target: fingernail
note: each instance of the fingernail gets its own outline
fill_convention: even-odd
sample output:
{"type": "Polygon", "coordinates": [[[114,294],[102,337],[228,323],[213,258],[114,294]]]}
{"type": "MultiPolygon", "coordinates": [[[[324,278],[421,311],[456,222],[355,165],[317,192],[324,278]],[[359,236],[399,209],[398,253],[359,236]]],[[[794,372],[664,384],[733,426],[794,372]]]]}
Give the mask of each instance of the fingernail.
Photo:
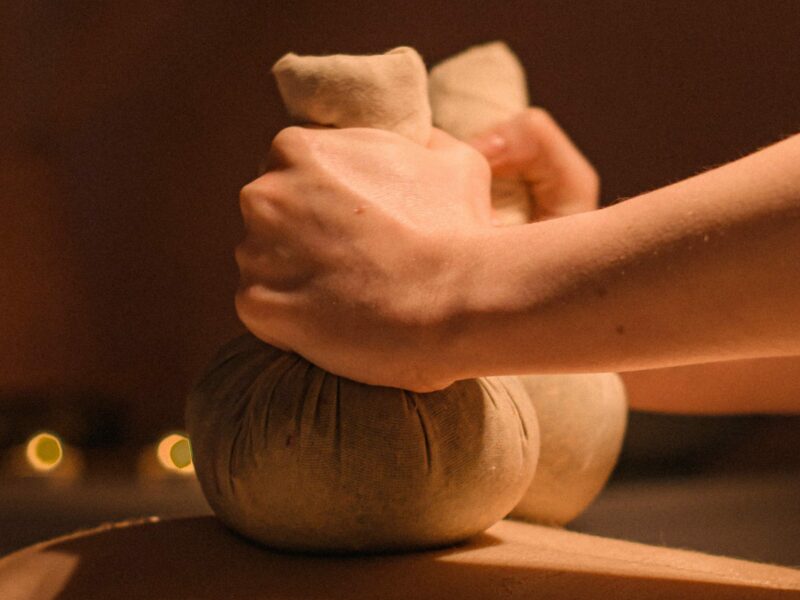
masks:
{"type": "Polygon", "coordinates": [[[507,148],[507,140],[498,134],[494,133],[476,138],[472,141],[472,145],[487,158],[497,158],[507,148]]]}

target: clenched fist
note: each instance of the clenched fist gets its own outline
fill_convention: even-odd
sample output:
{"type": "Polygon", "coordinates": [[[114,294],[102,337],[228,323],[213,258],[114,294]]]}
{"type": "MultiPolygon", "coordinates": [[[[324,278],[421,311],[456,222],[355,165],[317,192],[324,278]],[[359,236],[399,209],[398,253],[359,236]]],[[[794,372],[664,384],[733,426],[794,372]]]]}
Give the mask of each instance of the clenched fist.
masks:
{"type": "Polygon", "coordinates": [[[420,146],[394,133],[370,129],[310,129],[293,127],[284,130],[273,140],[267,173],[241,189],[241,208],[247,235],[235,252],[242,278],[235,302],[239,316],[251,332],[268,343],[299,354],[331,372],[364,382],[424,391],[444,387],[460,376],[457,361],[449,360],[448,353],[456,344],[461,314],[473,285],[470,268],[477,238],[491,226],[490,169],[486,160],[474,149],[435,129],[429,147],[420,146]]]}

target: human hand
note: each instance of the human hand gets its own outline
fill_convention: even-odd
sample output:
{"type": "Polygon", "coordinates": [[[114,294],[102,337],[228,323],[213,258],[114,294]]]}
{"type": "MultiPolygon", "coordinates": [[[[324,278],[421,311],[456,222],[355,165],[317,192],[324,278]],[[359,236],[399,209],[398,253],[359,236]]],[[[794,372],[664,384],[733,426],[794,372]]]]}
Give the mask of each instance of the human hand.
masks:
{"type": "Polygon", "coordinates": [[[491,226],[490,173],[486,160],[472,148],[435,129],[427,149],[392,133],[369,129],[309,129],[293,127],[283,130],[273,141],[269,162],[271,170],[241,190],[241,208],[247,235],[235,253],[242,277],[235,304],[240,318],[252,333],[268,343],[295,352],[331,372],[364,382],[424,391],[445,387],[456,378],[446,354],[470,278],[472,235],[491,226]]]}
{"type": "Polygon", "coordinates": [[[541,108],[530,108],[508,121],[500,124],[470,141],[489,161],[494,175],[521,177],[529,186],[534,202],[534,214],[537,221],[597,209],[599,199],[599,178],[593,167],[549,114],[541,108]]]}

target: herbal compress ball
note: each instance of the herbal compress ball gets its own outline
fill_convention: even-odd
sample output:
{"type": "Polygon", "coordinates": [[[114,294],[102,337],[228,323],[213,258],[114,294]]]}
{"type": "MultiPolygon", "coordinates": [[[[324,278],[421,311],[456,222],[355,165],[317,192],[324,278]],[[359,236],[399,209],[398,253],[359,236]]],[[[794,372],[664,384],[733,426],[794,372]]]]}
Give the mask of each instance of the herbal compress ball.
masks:
{"type": "Polygon", "coordinates": [[[368,386],[329,374],[298,356],[276,349],[247,334],[225,347],[190,396],[186,422],[191,437],[196,471],[207,499],[217,515],[233,529],[270,547],[295,550],[335,552],[413,549],[446,545],[477,534],[508,514],[528,488],[536,466],[539,438],[535,413],[524,392],[514,378],[488,378],[459,382],[439,392],[419,394],[392,388],[368,386]]]}

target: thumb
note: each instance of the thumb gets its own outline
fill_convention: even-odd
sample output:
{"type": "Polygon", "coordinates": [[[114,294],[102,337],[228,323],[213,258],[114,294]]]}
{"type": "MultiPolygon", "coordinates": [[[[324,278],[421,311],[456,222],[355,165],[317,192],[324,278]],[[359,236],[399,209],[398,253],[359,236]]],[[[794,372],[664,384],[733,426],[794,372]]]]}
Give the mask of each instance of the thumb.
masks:
{"type": "Polygon", "coordinates": [[[429,149],[436,150],[450,149],[464,143],[451,135],[440,129],[433,127],[431,131],[431,135],[427,146],[429,149]]]}
{"type": "MultiPolygon", "coordinates": [[[[537,163],[541,163],[541,155],[542,145],[553,145],[555,123],[550,123],[544,118],[540,118],[537,109],[530,109],[509,120],[500,123],[471,139],[469,143],[486,157],[492,167],[494,174],[503,176],[523,174],[531,170],[537,163]]],[[[557,140],[555,146],[564,146],[557,140]]],[[[550,164],[539,165],[547,169],[550,164]]],[[[547,174],[539,173],[540,177],[547,174]]]]}
{"type": "Polygon", "coordinates": [[[508,135],[505,131],[505,123],[485,132],[467,141],[491,163],[500,161],[505,163],[507,160],[508,135]]]}
{"type": "Polygon", "coordinates": [[[500,124],[472,140],[471,144],[486,156],[495,176],[506,177],[521,176],[529,185],[541,216],[555,216],[590,210],[596,207],[599,193],[599,180],[592,166],[555,121],[544,109],[530,108],[510,120],[500,124]]]}

